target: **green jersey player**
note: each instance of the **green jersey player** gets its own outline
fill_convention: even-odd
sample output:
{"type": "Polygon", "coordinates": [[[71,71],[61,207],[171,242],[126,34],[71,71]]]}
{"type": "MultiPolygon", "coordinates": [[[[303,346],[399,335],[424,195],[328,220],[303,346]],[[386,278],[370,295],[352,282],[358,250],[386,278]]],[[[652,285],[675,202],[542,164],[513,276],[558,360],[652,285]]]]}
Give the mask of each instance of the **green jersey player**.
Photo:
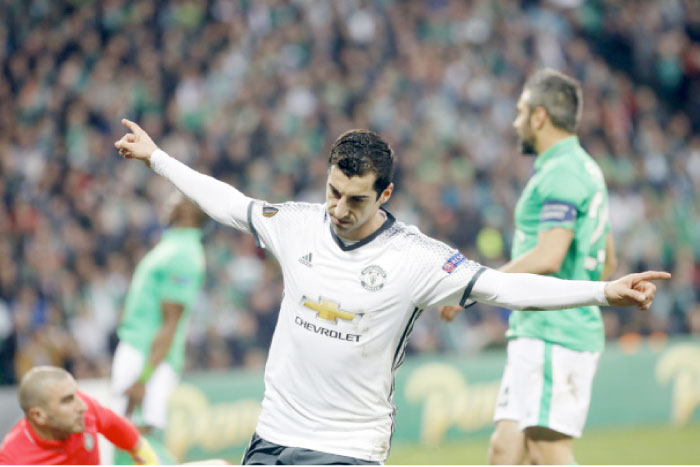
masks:
{"type": "MultiPolygon", "coordinates": [[[[606,280],[615,266],[614,245],[608,218],[608,195],[601,169],[581,146],[575,134],[582,108],[581,87],[575,80],[553,70],[545,69],[535,74],[526,84],[518,103],[515,124],[521,153],[536,155],[535,170],[516,205],[512,260],[499,269],[504,272],[542,274],[570,280],[606,280]]],[[[573,462],[572,438],[581,436],[589,407],[591,387],[599,356],[604,346],[603,324],[598,306],[583,306],[556,311],[513,311],[510,318],[508,356],[494,419],[498,422],[490,444],[489,461],[493,464],[518,464],[523,463],[568,464],[573,462]]],[[[461,307],[442,307],[442,317],[450,321],[461,307]]]]}
{"type": "MultiPolygon", "coordinates": [[[[515,209],[515,229],[511,261],[500,269],[506,272],[523,272],[550,275],[564,279],[605,280],[615,266],[614,247],[608,219],[608,195],[601,169],[581,146],[575,133],[581,115],[582,93],[578,82],[554,70],[544,69],[529,79],[518,102],[515,125],[522,154],[536,154],[535,172],[524,189],[515,209]]],[[[546,464],[569,464],[574,462],[572,438],[581,436],[588,411],[592,383],[604,342],[603,324],[598,306],[583,306],[560,311],[514,311],[510,317],[508,355],[495,415],[497,427],[491,441],[489,461],[496,464],[515,464],[525,461],[546,464]]]]}
{"type": "MultiPolygon", "coordinates": [[[[150,441],[161,457],[167,459],[159,438],[166,426],[168,398],[177,385],[184,365],[187,326],[191,316],[192,308],[203,283],[205,267],[204,251],[201,240],[201,225],[205,217],[198,207],[178,193],[171,198],[168,208],[169,226],[158,244],[144,256],[136,268],[126,300],[124,312],[118,331],[119,343],[115,353],[112,371],[112,388],[115,412],[132,418],[142,434],[150,436],[150,441]]],[[[130,460],[118,453],[117,463],[130,460]]]]}

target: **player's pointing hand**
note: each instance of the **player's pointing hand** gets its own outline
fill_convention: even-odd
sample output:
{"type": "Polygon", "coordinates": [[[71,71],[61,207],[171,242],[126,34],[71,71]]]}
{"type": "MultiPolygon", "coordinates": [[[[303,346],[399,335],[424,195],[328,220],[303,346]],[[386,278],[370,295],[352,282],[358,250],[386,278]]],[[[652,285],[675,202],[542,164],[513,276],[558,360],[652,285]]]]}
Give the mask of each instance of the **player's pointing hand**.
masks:
{"type": "Polygon", "coordinates": [[[627,306],[636,305],[639,309],[646,310],[650,308],[657,287],[650,281],[657,280],[667,280],[671,278],[671,274],[666,272],[654,271],[648,271],[646,272],[629,274],[615,281],[608,283],[605,288],[605,296],[611,306],[627,306]]]}
{"type": "Polygon", "coordinates": [[[121,123],[127,127],[131,132],[124,135],[121,139],[114,143],[115,147],[119,149],[119,153],[124,157],[138,159],[148,164],[150,156],[158,147],[144,130],[136,123],[126,119],[122,119],[121,123]]]}

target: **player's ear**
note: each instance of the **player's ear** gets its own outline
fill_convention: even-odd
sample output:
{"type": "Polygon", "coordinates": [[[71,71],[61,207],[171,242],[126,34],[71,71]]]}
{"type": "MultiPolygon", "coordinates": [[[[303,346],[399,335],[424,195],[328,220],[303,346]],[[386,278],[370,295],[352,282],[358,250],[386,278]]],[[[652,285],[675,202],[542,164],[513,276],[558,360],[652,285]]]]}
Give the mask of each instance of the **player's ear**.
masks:
{"type": "Polygon", "coordinates": [[[530,124],[536,129],[541,129],[544,125],[548,117],[547,110],[543,107],[538,105],[532,112],[530,120],[530,124]]]}
{"type": "Polygon", "coordinates": [[[38,407],[31,407],[27,414],[27,418],[34,422],[35,424],[43,426],[47,424],[48,418],[46,412],[42,408],[38,407]]]}
{"type": "Polygon", "coordinates": [[[382,192],[379,199],[381,204],[383,204],[387,202],[391,196],[392,192],[393,192],[394,184],[390,183],[382,192]]]}

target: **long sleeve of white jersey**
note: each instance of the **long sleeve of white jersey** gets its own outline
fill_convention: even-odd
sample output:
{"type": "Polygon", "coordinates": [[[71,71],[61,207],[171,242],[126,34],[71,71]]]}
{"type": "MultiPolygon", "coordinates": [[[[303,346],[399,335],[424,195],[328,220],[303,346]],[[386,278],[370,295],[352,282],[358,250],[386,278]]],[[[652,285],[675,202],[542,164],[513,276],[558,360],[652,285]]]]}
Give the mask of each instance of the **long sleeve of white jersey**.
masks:
{"type": "Polygon", "coordinates": [[[608,305],[604,290],[606,283],[580,280],[563,280],[545,276],[525,273],[505,273],[484,267],[483,273],[476,280],[470,294],[471,299],[481,303],[500,306],[520,310],[553,310],[583,306],[596,305],[608,305]]]}
{"type": "Polygon", "coordinates": [[[250,232],[248,220],[248,210],[253,200],[242,193],[232,186],[207,175],[200,173],[171,157],[159,148],[151,154],[150,161],[151,168],[157,173],[170,181],[186,196],[201,208],[204,212],[217,221],[243,231],[250,232]]]}

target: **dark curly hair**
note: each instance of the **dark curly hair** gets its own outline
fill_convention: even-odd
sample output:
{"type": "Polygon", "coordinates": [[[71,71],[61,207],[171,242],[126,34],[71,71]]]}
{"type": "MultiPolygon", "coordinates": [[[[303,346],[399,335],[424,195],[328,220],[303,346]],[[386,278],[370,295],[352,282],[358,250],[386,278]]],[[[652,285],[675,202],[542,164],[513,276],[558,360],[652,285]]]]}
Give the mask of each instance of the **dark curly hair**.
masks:
{"type": "Polygon", "coordinates": [[[377,199],[393,180],[394,172],[394,156],[393,151],[388,144],[377,134],[369,130],[355,129],[344,133],[336,140],[331,149],[329,160],[329,166],[337,166],[347,177],[362,176],[368,173],[373,173],[377,176],[373,187],[377,193],[377,199]]]}

